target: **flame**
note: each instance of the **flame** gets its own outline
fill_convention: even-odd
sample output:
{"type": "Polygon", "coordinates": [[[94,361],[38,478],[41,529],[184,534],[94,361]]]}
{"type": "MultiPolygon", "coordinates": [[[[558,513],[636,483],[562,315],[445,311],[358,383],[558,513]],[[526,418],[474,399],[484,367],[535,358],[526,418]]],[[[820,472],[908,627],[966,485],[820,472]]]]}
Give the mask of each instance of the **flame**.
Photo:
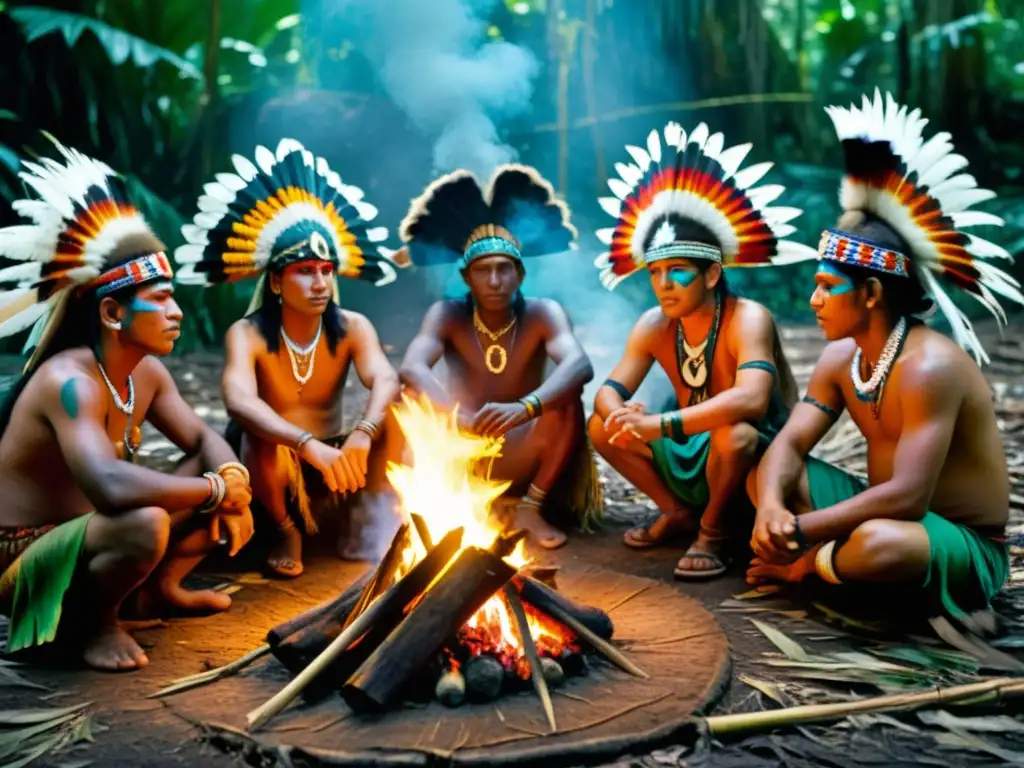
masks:
{"type": "MultiPolygon", "coordinates": [[[[399,498],[405,518],[414,513],[422,517],[433,541],[437,542],[453,529],[463,527],[463,547],[489,548],[501,532],[500,526],[489,517],[493,504],[512,484],[491,479],[490,468],[501,453],[504,438],[487,438],[462,432],[458,429],[457,408],[451,413],[437,410],[425,395],[416,400],[403,393],[401,403],[392,410],[405,436],[411,465],[389,462],[386,475],[399,498]]],[[[514,619],[504,598],[500,593],[490,598],[466,624],[461,633],[463,642],[478,652],[492,649],[513,665],[522,652],[514,619]]],[[[530,632],[539,648],[547,648],[555,654],[568,644],[571,633],[555,621],[527,609],[530,632]]],[[[413,544],[403,554],[403,574],[424,556],[427,551],[418,536],[413,536],[413,544]]],[[[520,541],[505,561],[518,570],[529,563],[524,541],[520,541]]]]}

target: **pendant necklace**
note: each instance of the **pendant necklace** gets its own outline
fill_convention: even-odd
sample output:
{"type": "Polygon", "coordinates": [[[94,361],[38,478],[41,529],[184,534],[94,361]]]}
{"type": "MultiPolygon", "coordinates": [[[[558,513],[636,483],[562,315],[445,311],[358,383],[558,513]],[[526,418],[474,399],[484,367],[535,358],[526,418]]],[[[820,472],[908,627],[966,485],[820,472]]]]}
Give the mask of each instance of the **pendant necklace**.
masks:
{"type": "Polygon", "coordinates": [[[860,375],[862,356],[862,350],[858,347],[851,362],[850,374],[858,400],[871,404],[872,415],[875,419],[879,418],[881,400],[886,382],[892,366],[902,350],[908,333],[906,317],[900,319],[890,334],[868,380],[864,381],[860,375]]]}
{"type": "Polygon", "coordinates": [[[119,458],[134,462],[135,456],[142,443],[141,430],[132,424],[135,392],[132,376],[128,376],[127,383],[128,395],[127,402],[123,401],[107,374],[102,363],[97,359],[98,368],[111,395],[116,408],[127,416],[123,440],[115,443],[115,450],[119,458]]]}
{"type": "Polygon", "coordinates": [[[323,324],[321,319],[313,339],[309,345],[305,347],[300,346],[290,339],[282,326],[281,335],[285,343],[294,377],[298,383],[298,395],[301,396],[303,387],[313,376],[316,350],[321,336],[323,324]],[[305,374],[300,375],[300,371],[303,367],[307,368],[305,374]]]}
{"type": "Polygon", "coordinates": [[[682,380],[691,390],[690,406],[706,400],[709,386],[709,376],[720,319],[721,305],[720,298],[716,295],[715,311],[711,327],[703,342],[692,347],[686,340],[683,329],[682,320],[678,321],[676,345],[677,359],[682,380]]]}
{"type": "Polygon", "coordinates": [[[490,339],[492,343],[484,352],[484,361],[487,368],[493,375],[499,375],[506,369],[508,354],[504,348],[496,342],[516,325],[517,317],[513,316],[510,322],[496,332],[490,330],[483,322],[479,316],[478,311],[474,307],[473,319],[476,330],[490,339]],[[499,361],[494,365],[493,358],[496,353],[499,361]]]}

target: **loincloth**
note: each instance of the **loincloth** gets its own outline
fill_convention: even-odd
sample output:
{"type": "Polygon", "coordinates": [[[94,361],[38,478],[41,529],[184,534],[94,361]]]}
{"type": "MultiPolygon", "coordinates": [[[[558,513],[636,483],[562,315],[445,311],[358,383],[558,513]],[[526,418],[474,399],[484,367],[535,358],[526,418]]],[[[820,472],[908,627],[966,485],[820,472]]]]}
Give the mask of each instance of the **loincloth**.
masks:
{"type": "MultiPolygon", "coordinates": [[[[929,510],[920,521],[928,536],[930,548],[929,566],[923,583],[917,585],[926,595],[930,617],[944,614],[959,619],[976,611],[986,609],[1009,575],[1009,552],[1005,541],[981,535],[977,531],[949,520],[929,510]]],[[[807,457],[806,465],[812,508],[820,509],[842,502],[866,490],[868,486],[862,480],[843,470],[813,457],[807,457]]]]}
{"type": "MultiPolygon", "coordinates": [[[[298,517],[306,533],[311,535],[317,533],[319,529],[313,507],[336,509],[344,503],[345,498],[343,494],[331,491],[324,482],[322,473],[301,459],[295,450],[286,446],[278,445],[277,450],[278,461],[286,468],[288,483],[289,500],[288,508],[289,514],[298,517]]],[[[327,445],[339,449],[345,444],[348,434],[325,438],[316,438],[327,445]]]]}
{"type": "Polygon", "coordinates": [[[575,447],[565,468],[549,493],[544,505],[546,514],[549,510],[555,513],[562,510],[564,519],[551,519],[553,524],[574,526],[583,532],[590,532],[597,529],[603,520],[604,504],[603,489],[597,467],[595,453],[588,437],[584,434],[575,447]]]}
{"type": "Polygon", "coordinates": [[[10,627],[6,651],[10,653],[52,642],[56,637],[63,609],[63,601],[77,570],[85,540],[87,526],[94,513],[89,513],[61,524],[19,529],[0,529],[0,604],[9,605],[10,627]]]}

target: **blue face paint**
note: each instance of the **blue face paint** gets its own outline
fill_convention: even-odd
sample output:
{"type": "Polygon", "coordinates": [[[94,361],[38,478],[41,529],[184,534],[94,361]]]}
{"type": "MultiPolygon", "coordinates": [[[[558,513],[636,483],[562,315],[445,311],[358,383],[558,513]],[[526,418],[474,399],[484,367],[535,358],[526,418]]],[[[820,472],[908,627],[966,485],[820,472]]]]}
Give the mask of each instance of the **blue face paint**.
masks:
{"type": "Polygon", "coordinates": [[[668,274],[669,279],[681,287],[686,288],[694,282],[700,273],[695,270],[689,270],[677,268],[671,268],[668,274]]]}
{"type": "MultiPolygon", "coordinates": [[[[124,327],[130,327],[137,313],[161,312],[165,310],[165,306],[161,303],[144,298],[136,294],[128,305],[126,314],[124,320],[124,327]]],[[[173,291],[173,286],[169,283],[160,282],[150,286],[151,290],[156,291],[173,291]]]]}
{"type": "Polygon", "coordinates": [[[819,262],[816,274],[823,274],[837,279],[841,282],[835,283],[829,283],[827,291],[832,296],[837,296],[854,290],[854,285],[851,279],[837,268],[826,260],[819,262]]]}

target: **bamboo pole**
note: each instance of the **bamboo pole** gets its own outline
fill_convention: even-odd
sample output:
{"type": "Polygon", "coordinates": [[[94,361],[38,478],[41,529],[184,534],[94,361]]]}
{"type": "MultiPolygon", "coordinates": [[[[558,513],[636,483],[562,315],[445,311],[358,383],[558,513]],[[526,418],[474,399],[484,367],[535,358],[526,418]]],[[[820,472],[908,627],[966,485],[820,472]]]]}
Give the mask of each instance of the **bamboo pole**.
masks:
{"type": "Polygon", "coordinates": [[[574,617],[563,610],[557,605],[552,603],[545,606],[545,610],[556,619],[571,629],[580,637],[585,640],[596,650],[605,656],[617,666],[630,674],[643,679],[649,679],[649,675],[631,661],[622,653],[610,643],[602,639],[574,617]]]}
{"type": "Polygon", "coordinates": [[[1020,678],[996,678],[991,680],[914,694],[896,694],[853,701],[826,704],[804,705],[766,711],[712,716],[704,719],[709,731],[714,737],[744,735],[786,726],[802,725],[830,720],[835,720],[860,713],[918,709],[933,704],[951,704],[960,703],[983,696],[1024,695],[1024,681],[1020,678]]]}
{"type": "Polygon", "coordinates": [[[526,614],[518,592],[511,583],[506,583],[503,589],[506,600],[516,621],[518,631],[525,655],[529,663],[533,685],[540,699],[552,733],[558,731],[552,702],[540,659],[530,631],[526,614]]]}
{"type": "Polygon", "coordinates": [[[159,698],[195,688],[234,674],[270,652],[269,644],[264,644],[232,662],[223,666],[200,673],[177,679],[165,688],[147,696],[147,698],[159,698]]]}

